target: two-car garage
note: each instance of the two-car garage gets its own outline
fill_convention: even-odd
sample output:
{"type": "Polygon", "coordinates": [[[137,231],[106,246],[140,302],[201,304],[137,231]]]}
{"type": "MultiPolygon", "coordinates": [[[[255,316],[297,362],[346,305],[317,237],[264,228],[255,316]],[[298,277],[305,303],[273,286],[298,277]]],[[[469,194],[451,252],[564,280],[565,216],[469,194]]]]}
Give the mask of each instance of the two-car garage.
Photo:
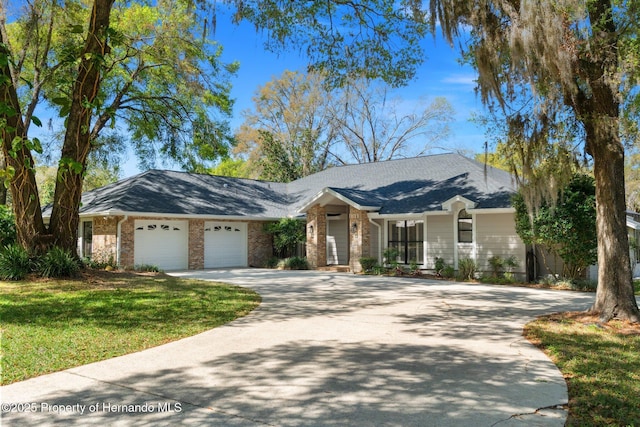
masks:
{"type": "MultiPolygon", "coordinates": [[[[189,241],[189,220],[144,220],[135,220],[134,227],[134,261],[135,265],[148,264],[155,265],[164,270],[173,270],[188,269],[190,252],[189,241]]],[[[195,240],[202,240],[191,244],[192,248],[204,247],[204,268],[239,267],[247,267],[247,224],[239,222],[211,221],[204,221],[204,232],[191,236],[195,240]]]]}

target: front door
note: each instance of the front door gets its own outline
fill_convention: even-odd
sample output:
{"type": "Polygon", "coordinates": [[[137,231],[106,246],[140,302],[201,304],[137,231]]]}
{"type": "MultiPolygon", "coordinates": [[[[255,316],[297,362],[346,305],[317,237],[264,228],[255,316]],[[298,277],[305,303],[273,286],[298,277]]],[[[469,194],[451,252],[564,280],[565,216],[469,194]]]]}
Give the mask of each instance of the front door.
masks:
{"type": "Polygon", "coordinates": [[[327,217],[327,236],[326,240],[327,244],[327,265],[347,265],[349,262],[349,250],[348,219],[342,216],[338,217],[327,217]]]}

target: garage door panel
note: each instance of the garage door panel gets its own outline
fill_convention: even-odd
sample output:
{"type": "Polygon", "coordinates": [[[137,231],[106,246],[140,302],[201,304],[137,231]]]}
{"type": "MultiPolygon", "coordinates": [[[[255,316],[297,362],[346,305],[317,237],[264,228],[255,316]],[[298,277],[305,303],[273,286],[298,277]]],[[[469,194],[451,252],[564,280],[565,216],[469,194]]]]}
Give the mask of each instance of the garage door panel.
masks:
{"type": "Polygon", "coordinates": [[[151,264],[156,265],[164,270],[171,270],[186,269],[188,266],[188,221],[168,220],[136,220],[135,227],[134,260],[135,264],[151,264]]]}
{"type": "Polygon", "coordinates": [[[206,222],[204,231],[205,235],[204,239],[205,253],[205,268],[236,267],[247,267],[247,223],[215,222],[206,222]]]}

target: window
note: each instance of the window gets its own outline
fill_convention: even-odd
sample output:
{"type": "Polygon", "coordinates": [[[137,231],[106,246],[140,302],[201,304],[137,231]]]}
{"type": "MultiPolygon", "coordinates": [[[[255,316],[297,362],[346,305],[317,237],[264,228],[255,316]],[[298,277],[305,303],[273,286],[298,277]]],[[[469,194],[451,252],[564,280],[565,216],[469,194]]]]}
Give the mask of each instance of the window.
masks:
{"type": "Polygon", "coordinates": [[[458,215],[458,243],[473,243],[473,223],[472,216],[463,208],[458,215]]]}
{"type": "Polygon", "coordinates": [[[82,256],[90,258],[92,254],[92,221],[82,221],[82,256]]]}
{"type": "Polygon", "coordinates": [[[388,248],[397,248],[398,252],[397,262],[408,264],[414,261],[419,264],[423,264],[424,254],[423,249],[424,241],[424,221],[408,220],[410,221],[395,221],[389,222],[388,229],[388,248]]]}

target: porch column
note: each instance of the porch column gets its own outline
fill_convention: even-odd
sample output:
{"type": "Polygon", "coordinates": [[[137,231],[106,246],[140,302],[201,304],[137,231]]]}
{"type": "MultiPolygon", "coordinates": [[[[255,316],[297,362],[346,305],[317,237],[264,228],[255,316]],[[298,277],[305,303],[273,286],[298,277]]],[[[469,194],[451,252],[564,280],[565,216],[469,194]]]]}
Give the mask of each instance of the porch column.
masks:
{"type": "Polygon", "coordinates": [[[350,248],[349,263],[351,271],[355,273],[361,272],[362,268],[359,261],[361,257],[371,257],[371,250],[370,237],[371,233],[370,229],[371,225],[368,219],[368,215],[366,211],[362,211],[350,206],[349,209],[349,224],[350,248]]]}
{"type": "Polygon", "coordinates": [[[309,209],[307,213],[306,236],[307,260],[310,268],[314,268],[322,267],[327,265],[326,256],[326,232],[327,228],[326,221],[326,208],[316,205],[309,209]]]}

